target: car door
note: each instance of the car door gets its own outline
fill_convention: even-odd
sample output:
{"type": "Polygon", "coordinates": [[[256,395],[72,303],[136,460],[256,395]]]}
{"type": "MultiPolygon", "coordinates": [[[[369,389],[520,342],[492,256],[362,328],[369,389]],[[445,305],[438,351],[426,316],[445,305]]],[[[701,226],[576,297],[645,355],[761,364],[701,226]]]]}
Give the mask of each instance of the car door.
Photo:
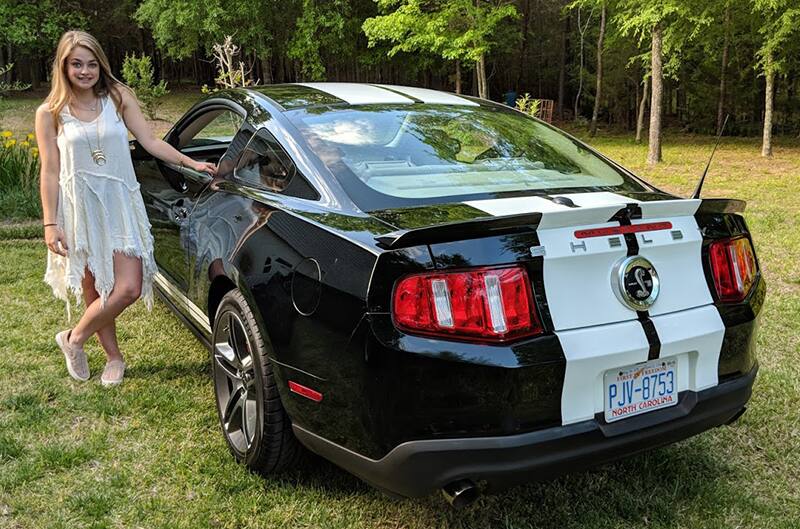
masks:
{"type": "MultiPolygon", "coordinates": [[[[134,147],[134,163],[136,172],[142,186],[142,194],[151,223],[154,240],[154,256],[164,279],[185,296],[189,287],[189,258],[196,240],[190,232],[188,220],[197,198],[211,181],[211,176],[173,163],[167,163],[140,152],[141,146],[134,147]]],[[[165,140],[184,154],[196,160],[218,163],[228,149],[244,120],[244,112],[240,109],[221,103],[214,103],[194,109],[168,133],[165,140]]]]}
{"type": "Polygon", "coordinates": [[[300,258],[284,238],[275,236],[268,224],[270,217],[281,209],[274,206],[284,199],[293,197],[316,201],[320,195],[298,171],[293,161],[270,132],[263,128],[254,132],[243,126],[223,160],[218,179],[199,196],[189,220],[191,226],[190,231],[197,237],[190,256],[192,267],[189,292],[189,299],[198,306],[206,307],[211,280],[223,272],[224,264],[230,261],[247,238],[254,237],[247,251],[237,257],[245,260],[239,264],[252,280],[258,282],[265,277],[276,275],[286,278],[300,258]],[[253,192],[268,199],[270,205],[253,197],[253,192]]]}

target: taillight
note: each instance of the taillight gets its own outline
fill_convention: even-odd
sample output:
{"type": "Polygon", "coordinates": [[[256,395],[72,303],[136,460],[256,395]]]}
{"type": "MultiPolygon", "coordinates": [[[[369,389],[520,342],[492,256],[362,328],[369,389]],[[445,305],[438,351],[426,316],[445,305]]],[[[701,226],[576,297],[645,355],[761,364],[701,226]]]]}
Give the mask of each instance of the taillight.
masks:
{"type": "Polygon", "coordinates": [[[394,291],[392,308],[393,318],[398,328],[412,332],[450,337],[491,341],[502,341],[542,333],[543,329],[535,310],[529,279],[524,268],[516,266],[507,268],[482,268],[458,271],[422,273],[405,277],[398,282],[394,291]]]}
{"type": "Polygon", "coordinates": [[[741,236],[735,238],[719,240],[712,242],[709,247],[709,254],[712,274],[717,295],[721,302],[741,302],[747,295],[756,278],[757,268],[753,249],[748,237],[741,236]]]}

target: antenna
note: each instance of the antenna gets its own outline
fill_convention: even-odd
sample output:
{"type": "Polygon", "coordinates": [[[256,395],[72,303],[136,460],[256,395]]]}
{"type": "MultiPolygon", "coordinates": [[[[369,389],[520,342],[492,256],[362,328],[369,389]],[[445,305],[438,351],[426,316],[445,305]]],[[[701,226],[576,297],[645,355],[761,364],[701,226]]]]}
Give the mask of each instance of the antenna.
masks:
{"type": "Polygon", "coordinates": [[[727,113],[725,119],[719,133],[715,144],[704,171],[698,184],[691,198],[696,199],[700,197],[701,190],[705,179],[711,164],[713,157],[721,139],[723,133],[729,117],[727,113]]]}

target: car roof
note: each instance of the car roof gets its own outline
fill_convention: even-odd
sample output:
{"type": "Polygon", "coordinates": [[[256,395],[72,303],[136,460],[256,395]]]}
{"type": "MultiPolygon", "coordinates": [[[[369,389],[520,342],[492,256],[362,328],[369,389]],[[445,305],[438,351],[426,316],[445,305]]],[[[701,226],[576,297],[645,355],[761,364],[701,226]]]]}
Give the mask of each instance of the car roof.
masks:
{"type": "Polygon", "coordinates": [[[479,103],[471,98],[451,93],[425,88],[379,84],[326,82],[313,83],[280,84],[255,87],[248,87],[248,89],[269,98],[286,111],[313,106],[324,105],[404,104],[423,103],[462,106],[479,106],[479,103]]]}

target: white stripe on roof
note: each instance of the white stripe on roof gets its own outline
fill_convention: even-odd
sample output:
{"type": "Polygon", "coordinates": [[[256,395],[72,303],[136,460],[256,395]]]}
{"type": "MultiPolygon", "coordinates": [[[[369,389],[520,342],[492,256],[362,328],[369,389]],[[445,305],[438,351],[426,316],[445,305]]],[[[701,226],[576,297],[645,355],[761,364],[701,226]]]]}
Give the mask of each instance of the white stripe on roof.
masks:
{"type": "Polygon", "coordinates": [[[376,104],[393,103],[410,104],[415,101],[397,93],[375,86],[366,84],[350,83],[297,83],[329,94],[345,101],[350,104],[376,104]]]}
{"type": "Polygon", "coordinates": [[[469,106],[479,106],[479,104],[454,94],[439,91],[425,88],[388,85],[377,85],[401,93],[413,98],[420,100],[425,103],[438,104],[460,105],[469,106]]]}

